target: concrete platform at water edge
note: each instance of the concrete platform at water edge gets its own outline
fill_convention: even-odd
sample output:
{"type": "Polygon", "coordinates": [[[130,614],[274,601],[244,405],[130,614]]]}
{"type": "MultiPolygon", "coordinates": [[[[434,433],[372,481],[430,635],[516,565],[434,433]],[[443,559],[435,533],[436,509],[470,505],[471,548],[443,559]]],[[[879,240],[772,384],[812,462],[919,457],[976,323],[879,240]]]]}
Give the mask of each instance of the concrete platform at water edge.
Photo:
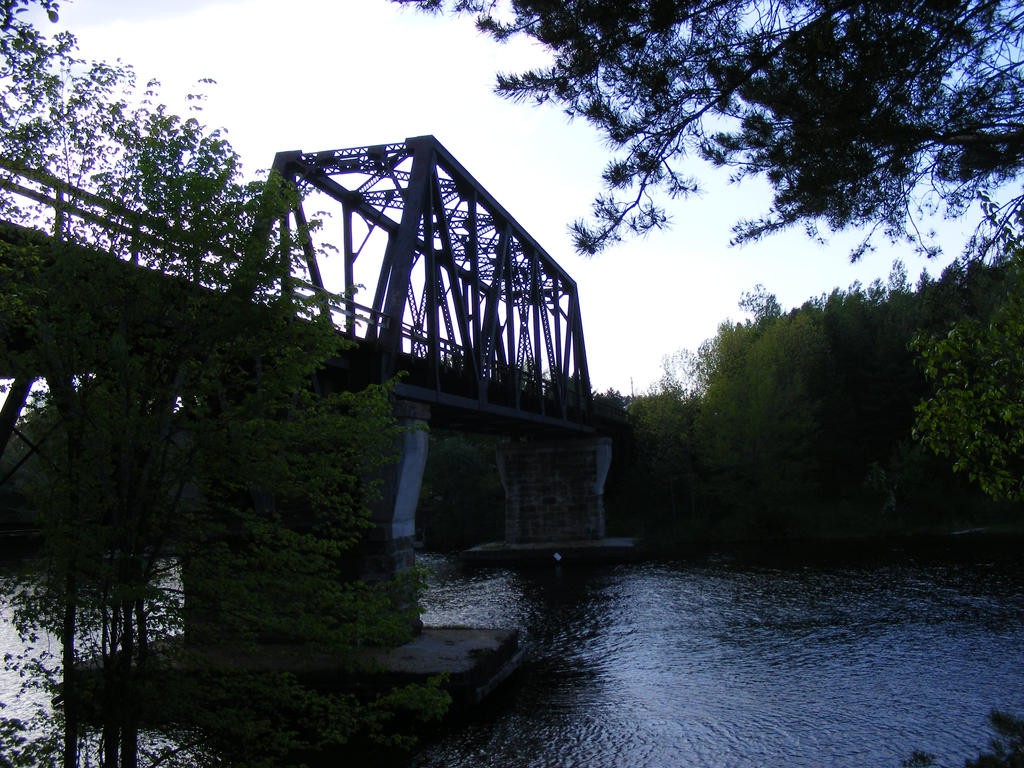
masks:
{"type": "Polygon", "coordinates": [[[638,559],[642,553],[639,544],[634,538],[604,538],[606,539],[512,544],[498,542],[483,544],[461,552],[460,557],[464,562],[477,564],[554,563],[605,563],[626,562],[638,559]]]}
{"type": "MultiPolygon", "coordinates": [[[[293,674],[299,682],[316,690],[346,692],[360,696],[373,697],[400,686],[425,682],[431,677],[444,676],[442,686],[452,697],[454,708],[461,709],[477,705],[511,676],[520,667],[524,654],[519,630],[464,627],[423,627],[412,640],[395,648],[369,647],[343,658],[326,650],[316,650],[300,644],[272,643],[249,646],[224,645],[208,646],[194,645],[187,654],[181,654],[182,646],[173,640],[166,646],[155,648],[157,655],[166,658],[166,671],[186,674],[200,670],[242,671],[251,673],[286,672],[293,674]]],[[[95,665],[85,664],[82,669],[94,669],[95,665]]]]}
{"type": "Polygon", "coordinates": [[[418,682],[440,674],[447,675],[444,687],[451,695],[456,708],[477,705],[513,674],[520,666],[525,650],[521,643],[519,630],[464,627],[424,627],[412,641],[393,649],[372,649],[363,658],[374,671],[362,679],[364,683],[389,686],[418,682]]]}

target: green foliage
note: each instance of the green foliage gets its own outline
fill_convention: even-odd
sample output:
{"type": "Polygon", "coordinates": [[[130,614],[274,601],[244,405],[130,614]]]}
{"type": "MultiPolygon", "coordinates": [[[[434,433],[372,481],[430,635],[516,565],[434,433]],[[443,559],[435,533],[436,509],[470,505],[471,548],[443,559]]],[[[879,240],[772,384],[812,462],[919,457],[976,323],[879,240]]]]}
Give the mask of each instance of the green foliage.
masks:
{"type": "Polygon", "coordinates": [[[322,762],[327,755],[335,759],[347,754],[357,742],[361,748],[384,747],[398,751],[410,749],[423,725],[439,720],[447,711],[451,701],[441,678],[431,678],[427,683],[397,687],[384,693],[359,699],[349,694],[320,692],[295,674],[284,672],[265,672],[257,676],[243,672],[225,672],[222,667],[188,679],[175,678],[164,692],[172,706],[163,708],[165,715],[173,716],[178,702],[193,700],[182,714],[195,719],[197,706],[204,708],[198,719],[209,725],[200,732],[179,731],[175,734],[177,748],[195,741],[195,751],[206,755],[206,763],[261,768],[322,762]],[[220,764],[210,759],[211,754],[219,756],[220,764]],[[239,699],[249,703],[239,708],[239,699]]]}
{"type": "Polygon", "coordinates": [[[603,173],[606,192],[596,198],[591,219],[574,225],[577,249],[591,254],[628,232],[643,232],[666,225],[667,215],[650,193],[659,190],[669,199],[693,194],[701,188],[685,161],[694,156],[733,170],[735,179],[760,175],[774,188],[774,199],[765,215],[737,223],[735,241],[747,241],[798,223],[814,235],[821,223],[834,230],[867,225],[871,232],[855,256],[867,246],[876,227],[894,238],[909,237],[931,252],[936,246],[918,234],[915,218],[923,211],[942,206],[951,215],[962,213],[982,189],[1017,179],[1024,163],[1021,123],[1024,85],[1021,57],[1022,19],[1013,0],[923,0],[844,3],[755,0],[646,0],[611,4],[582,0],[553,3],[546,0],[393,0],[428,10],[475,15],[479,28],[497,40],[523,36],[550,52],[550,62],[526,72],[498,75],[497,92],[515,101],[556,104],[570,116],[586,119],[601,132],[615,154],[603,173]]]}
{"type": "Polygon", "coordinates": [[[814,490],[813,443],[816,433],[827,346],[822,332],[806,314],[778,318],[775,322],[731,326],[723,325],[712,342],[703,346],[699,356],[708,360],[702,367],[703,401],[694,429],[708,463],[717,468],[712,492],[723,506],[764,527],[762,534],[786,533],[786,509],[798,504],[814,490]]]}
{"type": "MultiPolygon", "coordinates": [[[[683,391],[663,382],[663,386],[647,394],[632,398],[629,404],[629,419],[632,430],[632,449],[629,468],[609,499],[609,526],[630,524],[634,530],[622,531],[627,534],[643,528],[667,531],[693,522],[696,515],[696,481],[692,435],[697,402],[695,398],[686,396],[683,391]]],[[[620,463],[624,458],[619,456],[614,459],[620,463]]]]}
{"type": "Polygon", "coordinates": [[[593,393],[593,401],[596,409],[614,412],[616,411],[623,412],[628,408],[630,397],[622,394],[616,389],[610,388],[604,392],[597,392],[593,393]]]}
{"type": "Polygon", "coordinates": [[[459,549],[490,541],[502,540],[504,533],[504,493],[496,463],[496,439],[487,437],[432,431],[417,514],[418,522],[423,528],[424,544],[434,550],[459,549]]]}
{"type": "Polygon", "coordinates": [[[964,317],[943,335],[922,335],[915,339],[914,347],[920,354],[920,365],[926,376],[934,384],[935,390],[918,405],[915,431],[923,443],[935,452],[952,458],[954,470],[967,474],[993,499],[1024,500],[1024,250],[1019,235],[1006,234],[1003,241],[1004,253],[1008,261],[1001,301],[988,316],[964,317]]]}
{"type": "MultiPolygon", "coordinates": [[[[57,3],[50,0],[8,0],[2,4],[3,23],[0,27],[0,75],[5,95],[0,101],[0,156],[18,165],[34,168],[48,168],[69,183],[80,184],[109,164],[109,154],[115,151],[108,141],[121,118],[134,84],[134,76],[129,67],[79,59],[75,55],[77,43],[73,35],[65,32],[50,36],[25,21],[25,15],[35,4],[55,15],[57,3]]],[[[4,197],[2,212],[7,219],[16,208],[4,197]]]]}
{"type": "MultiPolygon", "coordinates": [[[[1024,720],[996,710],[990,713],[989,720],[997,735],[990,744],[991,751],[981,753],[976,760],[969,759],[964,762],[965,768],[1021,768],[1024,764],[1024,720]]],[[[936,756],[916,749],[909,758],[900,763],[905,768],[925,768],[936,765],[936,756]]]]}
{"type": "Polygon", "coordinates": [[[778,317],[783,313],[776,297],[768,292],[763,284],[757,284],[753,290],[744,293],[739,303],[739,308],[751,314],[755,323],[762,323],[778,317]]]}
{"type": "MultiPolygon", "coordinates": [[[[75,60],[73,38],[64,34],[53,41],[14,17],[0,31],[3,76],[9,89],[0,107],[5,176],[40,190],[35,198],[4,192],[1,211],[6,222],[0,233],[0,358],[3,375],[37,382],[26,418],[31,432],[46,436],[21,486],[44,532],[45,548],[40,571],[25,585],[6,584],[21,634],[47,633],[61,650],[56,659],[27,659],[50,695],[60,693],[62,708],[48,717],[50,728],[24,736],[17,723],[5,721],[5,753],[23,762],[114,765],[215,763],[217,744],[243,746],[235,764],[281,765],[308,750],[344,743],[362,727],[384,728],[379,712],[350,697],[320,694],[287,674],[247,667],[271,643],[329,657],[339,671],[353,668],[355,648],[405,640],[415,615],[417,580],[370,587],[343,577],[353,570],[353,548],[366,528],[376,469],[390,458],[397,435],[386,388],[320,396],[313,389],[321,362],[338,354],[343,343],[315,298],[289,288],[301,263],[286,231],[270,231],[291,207],[294,193],[273,176],[260,183],[242,181],[239,159],[220,133],[155,105],[155,85],[134,105],[130,70],[75,60]],[[52,193],[58,213],[34,201],[52,193]]],[[[443,703],[432,687],[400,700],[432,717],[443,703]]]]}
{"type": "Polygon", "coordinates": [[[740,306],[754,316],[744,323],[727,322],[695,353],[679,353],[666,361],[666,372],[658,386],[630,401],[629,409],[634,441],[631,459],[620,487],[611,491],[608,509],[651,536],[650,544],[671,549],[677,542],[713,538],[767,538],[933,532],[998,522],[1014,510],[991,503],[954,475],[947,462],[911,438],[915,405],[930,392],[908,345],[920,327],[945,330],[964,317],[987,317],[1013,266],[964,261],[950,266],[937,281],[924,274],[915,292],[909,285],[902,264],[895,264],[888,281],[836,291],[783,314],[763,286],[744,295],[740,306]]]}
{"type": "Polygon", "coordinates": [[[369,725],[365,729],[373,742],[383,746],[407,750],[415,744],[415,733],[409,731],[410,725],[427,723],[438,720],[444,716],[451,702],[451,696],[442,688],[446,680],[444,676],[431,677],[425,685],[409,685],[394,689],[374,701],[365,708],[369,725]]]}

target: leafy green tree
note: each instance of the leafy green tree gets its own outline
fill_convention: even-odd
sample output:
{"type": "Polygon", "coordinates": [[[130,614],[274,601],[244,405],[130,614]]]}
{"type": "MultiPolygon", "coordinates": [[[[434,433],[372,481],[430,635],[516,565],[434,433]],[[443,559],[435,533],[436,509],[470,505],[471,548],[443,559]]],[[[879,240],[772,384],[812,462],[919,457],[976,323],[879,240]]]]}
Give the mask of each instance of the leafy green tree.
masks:
{"type": "Polygon", "coordinates": [[[755,323],[764,323],[782,315],[781,307],[776,297],[767,291],[764,285],[758,283],[752,291],[744,292],[739,304],[739,308],[751,314],[755,323]]]}
{"type": "Polygon", "coordinates": [[[771,534],[773,528],[786,528],[785,516],[807,499],[815,487],[813,449],[819,430],[821,386],[828,351],[822,331],[806,315],[798,314],[747,324],[722,324],[716,337],[701,347],[700,385],[703,400],[695,426],[704,461],[715,476],[714,488],[720,504],[771,534]]]}
{"type": "Polygon", "coordinates": [[[593,392],[593,398],[596,406],[602,409],[606,409],[613,412],[615,411],[624,412],[627,408],[631,398],[614,388],[610,388],[602,392],[593,392]]]}
{"type": "Polygon", "coordinates": [[[960,320],[944,335],[920,335],[913,343],[920,356],[920,366],[935,389],[917,405],[916,435],[927,447],[952,459],[954,469],[977,481],[984,492],[993,498],[1018,501],[1024,498],[1024,241],[1019,233],[1007,232],[1003,235],[1004,256],[1008,261],[1002,300],[987,317],[966,317],[960,320]]]}
{"type": "MultiPolygon", "coordinates": [[[[761,285],[743,295],[740,306],[753,316],[742,324],[727,323],[694,354],[681,352],[666,360],[666,373],[656,387],[630,402],[634,443],[621,501],[616,497],[609,508],[631,512],[635,529],[657,530],[659,546],[670,547],[692,539],[802,535],[840,535],[945,530],[1005,520],[1014,508],[992,502],[951,469],[948,462],[912,439],[915,405],[932,391],[909,345],[922,326],[944,341],[949,329],[965,323],[985,326],[1007,308],[998,297],[1006,292],[1014,265],[963,260],[948,267],[938,280],[923,275],[914,291],[901,264],[895,264],[888,280],[831,292],[783,314],[774,297],[761,285]]],[[[941,415],[944,429],[957,422],[941,415]]]]}
{"type": "Polygon", "coordinates": [[[607,191],[596,198],[591,220],[574,224],[577,249],[590,254],[619,238],[623,230],[641,233],[666,224],[667,216],[652,194],[657,190],[670,198],[692,195],[700,186],[684,162],[693,155],[731,170],[735,179],[759,175],[772,185],[775,195],[768,212],[735,225],[735,240],[742,243],[799,223],[815,233],[819,226],[882,228],[891,238],[911,237],[928,250],[935,248],[916,229],[920,213],[938,206],[957,216],[983,190],[1018,178],[1024,163],[1022,37],[1024,21],[1014,0],[921,0],[856,3],[825,0],[633,0],[629,2],[521,0],[393,0],[426,10],[475,15],[479,28],[499,41],[521,35],[551,52],[550,63],[526,72],[498,75],[497,93],[517,101],[558,104],[570,117],[584,118],[601,132],[615,153],[603,176],[607,191]]]}
{"type": "Polygon", "coordinates": [[[418,522],[423,525],[425,545],[435,551],[462,548],[490,541],[501,540],[504,536],[504,511],[505,497],[496,463],[496,438],[436,431],[431,433],[430,444],[417,513],[418,522]]]}
{"type": "Polygon", "coordinates": [[[633,432],[632,466],[624,482],[630,513],[648,528],[646,533],[652,546],[664,545],[668,538],[683,535],[687,529],[692,533],[698,516],[697,483],[693,438],[693,424],[698,403],[691,393],[663,381],[659,386],[644,394],[633,398],[629,405],[629,417],[633,432]]]}
{"type": "Polygon", "coordinates": [[[55,427],[39,448],[35,485],[27,488],[42,525],[46,547],[41,569],[28,584],[8,588],[23,635],[46,632],[60,645],[57,657],[32,660],[51,696],[59,693],[60,709],[41,712],[47,729],[25,737],[24,723],[4,722],[5,758],[28,764],[121,766],[212,763],[227,745],[236,764],[281,765],[308,750],[341,745],[363,726],[386,739],[393,710],[437,714],[447,699],[435,686],[362,704],[350,696],[316,693],[283,671],[295,665],[289,647],[328,655],[341,671],[352,667],[359,646],[398,642],[409,633],[409,594],[400,584],[371,588],[346,578],[373,491],[366,481],[389,455],[395,435],[386,389],[320,397],[312,386],[322,361],[338,354],[343,343],[315,298],[290,289],[298,263],[284,229],[269,238],[269,223],[285,216],[294,195],[273,176],[260,184],[242,182],[239,159],[219,133],[154,105],[155,92],[133,107],[131,70],[77,61],[71,36],[49,40],[15,14],[25,3],[6,4],[0,44],[6,93],[0,108],[0,143],[4,148],[0,275],[0,358],[3,375],[36,382],[29,415],[55,427]],[[280,669],[253,675],[256,644],[273,641],[280,669]]]}
{"type": "Polygon", "coordinates": [[[830,350],[830,372],[825,386],[822,419],[824,438],[818,448],[823,470],[822,477],[827,492],[837,496],[855,494],[874,463],[886,467],[895,446],[910,436],[913,405],[923,392],[924,381],[915,367],[907,344],[920,323],[920,300],[908,286],[904,269],[897,262],[887,283],[878,280],[866,287],[856,284],[845,291],[836,291],[800,310],[818,315],[830,350]]]}

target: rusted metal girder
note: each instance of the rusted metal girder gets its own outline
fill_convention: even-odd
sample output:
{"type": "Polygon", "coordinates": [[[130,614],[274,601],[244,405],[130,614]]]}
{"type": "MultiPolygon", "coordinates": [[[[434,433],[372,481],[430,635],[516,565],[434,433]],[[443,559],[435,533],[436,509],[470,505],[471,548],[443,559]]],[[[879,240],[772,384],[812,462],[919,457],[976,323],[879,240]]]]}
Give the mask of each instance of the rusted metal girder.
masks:
{"type": "MultiPolygon", "coordinates": [[[[349,335],[375,350],[376,381],[390,380],[403,371],[396,388],[402,396],[431,403],[589,431],[592,402],[576,283],[433,136],[420,136],[401,143],[308,153],[298,151],[277,154],[273,168],[304,193],[288,224],[298,231],[312,289],[332,296],[338,325],[349,335]],[[305,209],[317,198],[325,198],[327,209],[341,209],[340,258],[320,255],[305,209]],[[367,308],[356,303],[364,296],[372,297],[367,308]]],[[[337,216],[325,223],[325,234],[336,221],[337,216]]]]}

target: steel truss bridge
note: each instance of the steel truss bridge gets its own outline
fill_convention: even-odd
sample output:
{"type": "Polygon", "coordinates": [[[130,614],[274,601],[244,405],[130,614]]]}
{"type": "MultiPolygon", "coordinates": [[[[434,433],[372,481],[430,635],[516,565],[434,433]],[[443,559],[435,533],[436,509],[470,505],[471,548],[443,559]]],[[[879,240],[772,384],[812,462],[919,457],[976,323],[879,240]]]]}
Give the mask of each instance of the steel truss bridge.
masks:
{"type": "Polygon", "coordinates": [[[328,370],[352,386],[398,378],[394,386],[398,396],[431,404],[435,420],[465,427],[487,425],[506,431],[545,429],[592,431],[592,400],[576,283],[433,136],[420,136],[401,143],[308,153],[278,153],[273,168],[304,193],[290,224],[309,233],[307,209],[314,200],[336,214],[325,222],[325,234],[340,221],[341,266],[319,252],[311,236],[303,241],[310,288],[330,298],[338,327],[360,342],[361,352],[330,363],[328,370]]]}
{"type": "MultiPolygon", "coordinates": [[[[397,397],[430,404],[432,424],[454,428],[512,434],[588,434],[596,430],[576,283],[433,136],[421,136],[400,143],[309,153],[296,151],[277,154],[273,168],[301,191],[300,201],[278,226],[298,236],[280,238],[280,248],[300,248],[306,274],[297,276],[293,288],[317,296],[341,335],[357,342],[340,357],[326,362],[316,386],[333,389],[392,381],[397,397]],[[316,228],[307,210],[327,209],[322,228],[316,228]],[[328,249],[318,240],[338,242],[337,251],[328,249]]],[[[90,253],[103,252],[130,264],[138,261],[139,248],[170,253],[196,244],[185,244],[159,220],[74,187],[43,172],[14,167],[0,157],[0,188],[9,201],[18,196],[36,211],[35,229],[0,221],[0,237],[77,243],[90,253]]],[[[0,414],[0,452],[7,443],[32,382],[16,380],[0,414]]]]}

